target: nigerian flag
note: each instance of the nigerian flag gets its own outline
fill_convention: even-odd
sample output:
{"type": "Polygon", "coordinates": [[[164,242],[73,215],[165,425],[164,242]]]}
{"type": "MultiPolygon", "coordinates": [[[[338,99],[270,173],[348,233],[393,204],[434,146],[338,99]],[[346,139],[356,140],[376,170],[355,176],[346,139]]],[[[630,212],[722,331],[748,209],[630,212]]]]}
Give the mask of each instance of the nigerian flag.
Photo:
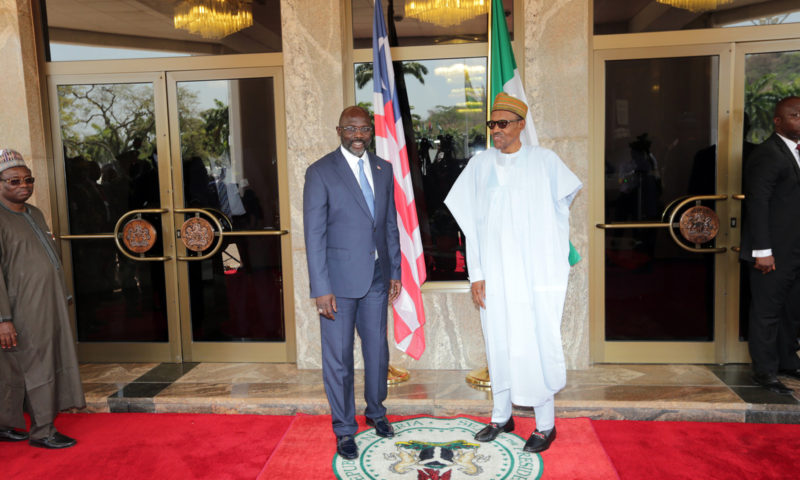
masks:
{"type": "MultiPolygon", "coordinates": [[[[523,101],[529,105],[524,91],[523,84],[515,60],[505,19],[502,0],[492,0],[491,23],[490,64],[491,71],[490,76],[491,95],[488,100],[491,104],[498,93],[505,92],[523,101]]],[[[539,145],[530,107],[526,119],[526,126],[521,135],[522,144],[533,145],[539,145]]]]}
{"type": "MultiPolygon", "coordinates": [[[[525,121],[526,126],[520,137],[523,144],[532,145],[538,145],[538,140],[531,112],[532,108],[527,100],[520,75],[516,65],[504,14],[502,0],[492,0],[491,12],[490,73],[490,95],[489,100],[491,104],[498,93],[504,92],[522,100],[530,106],[525,121]]],[[[581,260],[581,256],[570,242],[569,263],[574,265],[581,260]]]]}

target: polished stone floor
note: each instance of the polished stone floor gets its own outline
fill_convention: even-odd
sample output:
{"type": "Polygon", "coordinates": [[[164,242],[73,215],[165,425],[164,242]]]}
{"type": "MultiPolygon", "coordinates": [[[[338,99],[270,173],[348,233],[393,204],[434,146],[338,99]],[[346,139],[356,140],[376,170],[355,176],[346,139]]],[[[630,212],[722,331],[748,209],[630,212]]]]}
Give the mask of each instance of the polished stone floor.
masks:
{"type": "MultiPolygon", "coordinates": [[[[778,423],[800,423],[800,381],[782,378],[795,392],[792,396],[778,395],[756,386],[750,378],[750,365],[627,365],[601,364],[585,370],[569,371],[567,386],[555,397],[558,417],[589,417],[595,419],[667,420],[778,423]]],[[[133,363],[81,364],[81,374],[87,401],[87,410],[93,412],[168,412],[270,414],[291,415],[296,413],[317,414],[329,413],[320,370],[298,370],[294,364],[232,363],[187,363],[181,364],[133,363]]],[[[450,416],[461,414],[487,416],[491,408],[491,394],[487,391],[474,388],[465,382],[466,371],[412,370],[409,382],[390,387],[386,403],[390,414],[450,416]]],[[[363,410],[362,390],[361,371],[356,371],[357,410],[363,410]]],[[[514,415],[532,416],[532,409],[517,408],[514,415]]]]}

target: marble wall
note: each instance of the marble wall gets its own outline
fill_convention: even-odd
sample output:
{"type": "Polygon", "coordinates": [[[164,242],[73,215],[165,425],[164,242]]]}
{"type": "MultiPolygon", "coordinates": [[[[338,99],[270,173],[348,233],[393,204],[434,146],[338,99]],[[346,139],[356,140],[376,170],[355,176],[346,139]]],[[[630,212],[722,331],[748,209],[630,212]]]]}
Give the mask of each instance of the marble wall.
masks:
{"type": "MultiPolygon", "coordinates": [[[[568,369],[586,369],[590,362],[589,298],[585,292],[589,292],[589,215],[588,208],[589,190],[589,113],[590,15],[591,0],[525,0],[525,32],[524,73],[526,93],[533,108],[533,116],[541,144],[555,151],[584,183],[584,188],[576,197],[571,209],[571,240],[584,259],[572,268],[562,323],[562,337],[568,369]]],[[[516,57],[520,63],[520,52],[516,57]]]]}
{"type": "Polygon", "coordinates": [[[46,154],[42,100],[42,94],[36,50],[36,44],[30,0],[0,0],[0,72],[0,103],[2,110],[0,117],[0,148],[11,148],[20,152],[31,169],[34,177],[39,179],[31,202],[42,210],[48,223],[52,225],[50,195],[47,180],[52,177],[49,173],[50,165],[46,154]]]}
{"type": "Polygon", "coordinates": [[[281,9],[286,107],[288,176],[291,216],[292,250],[294,286],[295,321],[297,341],[297,363],[300,368],[321,368],[320,341],[318,319],[310,294],[304,243],[302,213],[302,194],[305,169],[314,161],[337,146],[338,140],[335,129],[339,115],[343,108],[343,33],[340,23],[342,3],[338,0],[281,0],[281,9]],[[308,15],[315,11],[326,12],[326,15],[308,15]]]}
{"type": "MultiPolygon", "coordinates": [[[[337,146],[338,139],[333,128],[342,108],[343,75],[350,70],[350,65],[342,63],[345,55],[342,39],[349,40],[349,32],[341,32],[339,24],[341,3],[337,1],[282,0],[282,13],[288,125],[304,124],[303,135],[288,138],[289,178],[292,224],[297,362],[299,368],[321,368],[318,317],[310,299],[302,231],[302,191],[304,170],[310,163],[337,146]],[[331,13],[324,17],[304,15],[312,6],[331,13]]],[[[527,91],[533,105],[536,125],[542,144],[556,151],[584,182],[588,182],[588,10],[588,0],[525,0],[527,48],[523,54],[517,52],[518,63],[524,64],[527,91]]],[[[478,312],[473,307],[465,284],[462,292],[438,292],[433,289],[424,292],[427,323],[425,327],[427,348],[421,360],[416,361],[392,348],[392,364],[412,369],[469,369],[485,366],[485,356],[478,312]]],[[[584,368],[589,364],[588,281],[588,261],[584,260],[573,268],[563,325],[564,345],[569,369],[584,368]]],[[[572,218],[572,241],[585,257],[588,251],[586,191],[576,198],[572,218]]],[[[361,364],[360,353],[356,351],[357,366],[361,364]]]]}

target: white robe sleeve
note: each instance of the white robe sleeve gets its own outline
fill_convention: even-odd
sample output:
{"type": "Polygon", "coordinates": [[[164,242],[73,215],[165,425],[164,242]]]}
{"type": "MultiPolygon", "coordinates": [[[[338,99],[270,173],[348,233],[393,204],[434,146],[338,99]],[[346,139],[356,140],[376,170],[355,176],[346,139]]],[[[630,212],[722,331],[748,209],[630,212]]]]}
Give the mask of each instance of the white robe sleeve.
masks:
{"type": "Polygon", "coordinates": [[[476,179],[477,170],[476,163],[477,157],[473,157],[455,181],[444,202],[457,222],[466,239],[466,257],[469,279],[471,283],[483,280],[484,276],[481,266],[477,222],[478,208],[477,204],[476,179]]]}
{"type": "Polygon", "coordinates": [[[582,187],[582,183],[578,177],[572,172],[554,152],[550,151],[549,166],[551,173],[550,177],[551,185],[551,190],[553,193],[553,201],[557,204],[557,209],[561,212],[568,211],[571,204],[575,196],[582,187]]]}

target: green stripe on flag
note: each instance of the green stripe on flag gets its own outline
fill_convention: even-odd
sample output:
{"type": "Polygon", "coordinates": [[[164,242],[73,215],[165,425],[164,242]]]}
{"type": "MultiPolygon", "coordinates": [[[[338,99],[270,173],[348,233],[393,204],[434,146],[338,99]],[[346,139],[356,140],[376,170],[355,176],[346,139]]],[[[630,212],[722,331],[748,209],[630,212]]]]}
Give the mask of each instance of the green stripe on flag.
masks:
{"type": "Polygon", "coordinates": [[[492,5],[491,48],[491,95],[489,101],[492,102],[497,94],[503,91],[503,87],[508,81],[514,77],[514,73],[517,68],[506,23],[502,1],[493,0],[492,5]]]}

